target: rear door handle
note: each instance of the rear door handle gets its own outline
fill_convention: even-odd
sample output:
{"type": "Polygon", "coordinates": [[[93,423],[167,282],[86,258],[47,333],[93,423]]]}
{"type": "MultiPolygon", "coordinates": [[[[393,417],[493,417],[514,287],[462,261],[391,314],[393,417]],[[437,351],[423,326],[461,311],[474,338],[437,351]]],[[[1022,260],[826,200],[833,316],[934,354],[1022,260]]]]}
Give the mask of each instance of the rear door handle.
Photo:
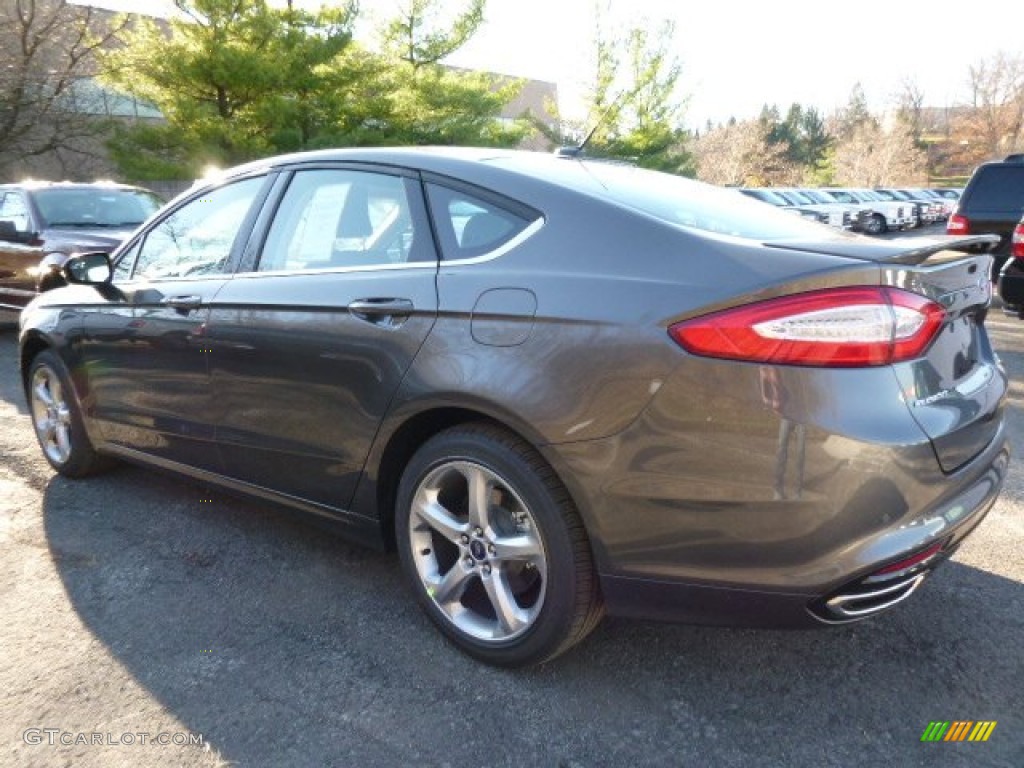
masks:
{"type": "Polygon", "coordinates": [[[181,296],[173,296],[164,298],[161,302],[162,305],[171,307],[181,311],[188,311],[200,308],[202,304],[202,297],[197,295],[185,295],[181,296]]]}
{"type": "Polygon", "coordinates": [[[404,319],[413,313],[414,305],[410,300],[401,298],[367,298],[353,301],[347,307],[350,313],[363,320],[377,324],[386,324],[391,322],[395,319],[404,319]]]}

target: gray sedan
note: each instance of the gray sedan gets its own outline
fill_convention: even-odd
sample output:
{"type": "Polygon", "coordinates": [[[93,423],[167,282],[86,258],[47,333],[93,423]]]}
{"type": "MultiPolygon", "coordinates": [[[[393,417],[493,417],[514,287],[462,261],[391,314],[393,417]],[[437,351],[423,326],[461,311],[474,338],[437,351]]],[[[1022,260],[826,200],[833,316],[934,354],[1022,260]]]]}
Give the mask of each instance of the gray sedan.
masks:
{"type": "Polygon", "coordinates": [[[82,478],[118,459],[146,464],[288,506],[373,547],[395,548],[417,601],[457,647],[488,663],[516,666],[549,660],[585,637],[605,614],[766,626],[820,626],[862,620],[905,600],[983,519],[1003,485],[1008,459],[1003,410],[1008,381],[983,327],[990,302],[988,236],[878,242],[838,232],[708,185],[631,167],[528,153],[467,149],[366,149],[291,155],[242,166],[170,203],[114,253],[73,257],[64,268],[69,285],[37,297],[21,315],[22,378],[42,451],[58,473],[82,478]]]}

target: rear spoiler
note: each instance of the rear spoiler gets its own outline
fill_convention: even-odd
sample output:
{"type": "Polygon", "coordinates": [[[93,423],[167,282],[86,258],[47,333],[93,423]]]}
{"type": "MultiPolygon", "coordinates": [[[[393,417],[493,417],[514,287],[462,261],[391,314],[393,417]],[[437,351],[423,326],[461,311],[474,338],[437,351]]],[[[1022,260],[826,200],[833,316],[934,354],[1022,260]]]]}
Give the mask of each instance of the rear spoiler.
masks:
{"type": "Polygon", "coordinates": [[[932,238],[899,238],[888,240],[871,240],[867,238],[843,236],[815,241],[773,241],[763,243],[768,247],[832,255],[885,264],[919,265],[926,261],[937,263],[959,259],[965,254],[978,255],[988,253],[1001,241],[998,235],[981,234],[961,236],[939,236],[932,238]]]}

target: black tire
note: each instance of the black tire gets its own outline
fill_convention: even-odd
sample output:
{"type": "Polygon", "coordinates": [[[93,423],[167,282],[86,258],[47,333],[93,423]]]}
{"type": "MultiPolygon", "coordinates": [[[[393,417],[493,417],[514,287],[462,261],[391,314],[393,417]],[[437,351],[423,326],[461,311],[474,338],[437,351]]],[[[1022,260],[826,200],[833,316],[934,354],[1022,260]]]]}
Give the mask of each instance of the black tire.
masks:
{"type": "Polygon", "coordinates": [[[880,235],[885,233],[888,228],[884,217],[880,214],[874,213],[869,219],[866,225],[865,230],[866,233],[872,235],[880,235]]]}
{"type": "Polygon", "coordinates": [[[85,430],[78,400],[66,367],[57,355],[50,350],[43,350],[36,355],[29,367],[27,389],[30,411],[36,435],[45,458],[59,474],[73,478],[80,478],[105,470],[113,464],[112,459],[97,454],[85,430]]]}
{"type": "Polygon", "coordinates": [[[482,422],[445,429],[421,446],[406,467],[399,486],[395,516],[396,539],[403,570],[421,606],[439,628],[461,650],[486,663],[507,667],[522,667],[552,659],[582,640],[601,620],[603,608],[589,542],[576,507],[550,467],[531,446],[503,429],[482,422]],[[473,505],[470,498],[475,487],[486,503],[473,505]],[[435,509],[429,518],[417,509],[435,509]],[[472,512],[474,506],[487,512],[472,512]]]}

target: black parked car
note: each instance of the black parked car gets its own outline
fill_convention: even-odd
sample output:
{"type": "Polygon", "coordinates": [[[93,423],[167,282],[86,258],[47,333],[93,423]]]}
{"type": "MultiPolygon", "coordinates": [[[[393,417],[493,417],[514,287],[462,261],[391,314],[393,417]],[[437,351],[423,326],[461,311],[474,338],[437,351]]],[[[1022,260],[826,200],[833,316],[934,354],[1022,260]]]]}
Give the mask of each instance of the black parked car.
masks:
{"type": "Polygon", "coordinates": [[[1011,237],[1010,250],[1010,258],[1004,266],[1000,273],[998,287],[1000,296],[1004,302],[1004,310],[1011,313],[1015,313],[1020,317],[1024,317],[1024,217],[1015,228],[1011,237]]]}
{"type": "Polygon", "coordinates": [[[947,233],[954,235],[981,233],[993,233],[999,236],[999,242],[993,252],[992,282],[996,284],[1001,270],[1009,258],[1012,232],[1024,213],[1024,155],[1011,155],[1003,161],[986,163],[976,168],[964,189],[954,212],[947,222],[947,233]]]}
{"type": "Polygon", "coordinates": [[[462,649],[487,662],[518,666],[554,657],[588,634],[604,613],[770,626],[823,626],[865,619],[900,602],[979,524],[999,494],[1008,465],[1003,405],[1008,382],[984,331],[990,295],[988,237],[879,242],[822,227],[727,190],[632,167],[527,153],[450,149],[328,151],[276,158],[243,167],[172,202],[114,253],[74,256],[64,268],[71,285],[39,295],[21,315],[21,371],[33,421],[45,457],[61,474],[81,478],[116,457],[162,468],[290,506],[375,547],[395,547],[415,596],[438,627],[462,649]]]}
{"type": "Polygon", "coordinates": [[[164,202],[149,190],[106,182],[89,184],[40,182],[0,185],[0,308],[21,309],[39,292],[63,284],[61,268],[71,253],[106,250],[110,252],[164,202]]]}

